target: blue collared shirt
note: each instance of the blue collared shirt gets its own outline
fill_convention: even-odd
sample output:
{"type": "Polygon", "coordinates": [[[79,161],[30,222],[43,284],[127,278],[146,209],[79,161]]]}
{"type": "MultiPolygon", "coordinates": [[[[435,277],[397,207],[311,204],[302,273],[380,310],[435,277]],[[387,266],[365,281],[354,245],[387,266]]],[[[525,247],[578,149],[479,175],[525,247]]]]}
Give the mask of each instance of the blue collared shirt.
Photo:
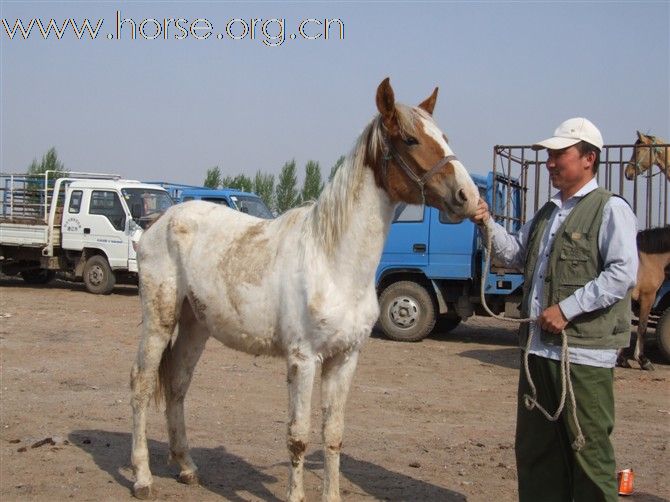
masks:
{"type": "MultiPolygon", "coordinates": [[[[560,309],[568,321],[584,313],[607,307],[623,298],[636,281],[638,258],[635,238],[637,227],[636,217],[627,203],[618,197],[611,197],[603,208],[602,222],[598,237],[599,252],[603,260],[603,269],[599,275],[559,303],[560,309]]],[[[550,253],[555,239],[555,234],[580,199],[598,187],[596,180],[592,179],[573,196],[565,201],[561,201],[560,192],[550,199],[556,206],[551,216],[540,244],[538,261],[535,268],[530,291],[529,316],[536,319],[544,309],[541,302],[550,253]]],[[[509,268],[523,269],[532,221],[528,222],[514,235],[509,235],[503,227],[489,219],[488,230],[492,232],[493,256],[509,268]]],[[[578,347],[569,347],[570,363],[612,368],[616,364],[617,349],[594,349],[578,347]]],[[[530,329],[534,333],[529,353],[555,360],[560,360],[560,347],[543,343],[539,334],[540,330],[535,322],[531,322],[530,329]]]]}

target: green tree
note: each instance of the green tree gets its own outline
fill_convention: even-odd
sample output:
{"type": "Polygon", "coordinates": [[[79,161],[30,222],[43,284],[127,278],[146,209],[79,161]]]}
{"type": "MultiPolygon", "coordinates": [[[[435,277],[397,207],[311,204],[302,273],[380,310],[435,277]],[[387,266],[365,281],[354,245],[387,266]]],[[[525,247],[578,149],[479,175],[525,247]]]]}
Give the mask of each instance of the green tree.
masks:
{"type": "Polygon", "coordinates": [[[221,179],[221,186],[225,188],[231,188],[232,184],[234,180],[234,176],[227,175],[221,179]]]}
{"type": "Polygon", "coordinates": [[[221,174],[220,170],[218,166],[215,166],[207,170],[206,176],[202,186],[215,189],[221,185],[221,174]]]}
{"type": "Polygon", "coordinates": [[[50,200],[54,186],[54,180],[60,177],[68,176],[69,170],[65,168],[63,164],[59,159],[55,147],[51,147],[43,156],[39,163],[37,159],[33,159],[27,170],[27,179],[25,185],[25,196],[21,199],[14,202],[17,208],[22,205],[23,214],[39,217],[46,215],[46,209],[50,203],[50,200]],[[45,181],[44,174],[48,171],[52,171],[48,173],[48,180],[45,181]],[[47,190],[45,199],[45,189],[47,190]]]}
{"type": "Polygon", "coordinates": [[[336,162],[331,168],[329,175],[328,181],[331,181],[337,171],[341,166],[344,163],[345,157],[343,154],[342,156],[340,156],[336,162]]]}
{"type": "Polygon", "coordinates": [[[296,187],[296,166],[295,159],[289,162],[286,162],[282,168],[276,190],[276,210],[280,215],[290,208],[295,207],[298,201],[298,193],[296,187]]]}
{"type": "Polygon", "coordinates": [[[243,191],[247,192],[251,192],[253,188],[253,183],[250,177],[243,174],[239,174],[233,178],[229,186],[230,188],[234,188],[243,191]]]}
{"type": "Polygon", "coordinates": [[[49,178],[54,178],[61,177],[69,173],[69,170],[65,168],[63,164],[59,159],[55,147],[51,147],[43,156],[40,162],[37,162],[37,159],[33,159],[27,171],[27,175],[38,175],[43,174],[48,170],[56,172],[49,174],[49,178]]]}
{"type": "Polygon", "coordinates": [[[316,200],[319,196],[323,188],[319,163],[311,160],[307,162],[305,169],[305,177],[302,190],[300,196],[301,202],[316,200]]]}
{"type": "Polygon", "coordinates": [[[254,177],[253,190],[266,204],[270,208],[274,208],[274,175],[270,174],[264,174],[259,170],[254,177]]]}

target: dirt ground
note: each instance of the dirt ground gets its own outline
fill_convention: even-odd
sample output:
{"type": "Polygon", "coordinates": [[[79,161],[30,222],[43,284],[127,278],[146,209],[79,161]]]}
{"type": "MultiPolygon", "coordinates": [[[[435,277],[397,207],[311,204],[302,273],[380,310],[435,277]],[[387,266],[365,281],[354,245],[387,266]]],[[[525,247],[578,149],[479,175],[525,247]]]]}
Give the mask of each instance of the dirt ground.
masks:
{"type": "MultiPolygon", "coordinates": [[[[129,372],[138,345],[140,313],[136,287],[117,287],[112,296],[91,296],[80,285],[57,282],[45,287],[30,287],[18,280],[4,279],[0,281],[0,339],[2,349],[0,431],[0,500],[131,500],[129,372]],[[39,447],[39,440],[52,439],[39,447]]],[[[373,334],[363,351],[347,407],[341,478],[343,500],[507,501],[516,499],[516,478],[513,445],[518,358],[513,327],[476,317],[449,334],[438,334],[418,344],[395,343],[373,334]]],[[[186,486],[175,481],[176,467],[167,465],[167,434],[162,412],[152,407],[148,428],[153,473],[159,500],[284,500],[287,483],[288,455],[285,445],[287,402],[284,361],[237,353],[211,340],[196,372],[186,405],[188,433],[194,459],[200,468],[201,486],[186,486]]],[[[634,468],[636,493],[630,500],[661,501],[670,499],[670,367],[650,348],[656,372],[615,369],[617,421],[613,436],[619,468],[634,468]]],[[[308,500],[319,500],[322,477],[319,392],[316,384],[305,480],[308,500]]]]}

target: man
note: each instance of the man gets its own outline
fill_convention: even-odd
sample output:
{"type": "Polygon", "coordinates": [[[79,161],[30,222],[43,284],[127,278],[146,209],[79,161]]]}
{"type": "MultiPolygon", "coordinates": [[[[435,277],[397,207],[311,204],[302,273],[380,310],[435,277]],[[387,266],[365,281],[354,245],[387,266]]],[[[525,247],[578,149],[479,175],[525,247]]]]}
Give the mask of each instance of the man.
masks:
{"type": "Polygon", "coordinates": [[[488,207],[482,200],[473,220],[484,233],[492,234],[492,254],[507,266],[525,270],[521,316],[535,319],[533,323],[522,325],[520,345],[524,348],[530,333],[529,371],[537,389],[539,403],[552,414],[557,409],[562,391],[560,375],[561,333],[565,330],[568,341],[571,379],[576,400],[577,415],[586,443],[579,452],[570,447],[576,436],[576,427],[569,415],[570,403],[556,422],[548,421],[537,409],[527,410],[522,396],[531,392],[524,371],[520,374],[517,410],[516,451],[520,501],[614,501],[618,499],[613,448],[609,437],[614,425],[613,372],[618,348],[628,346],[630,335],[630,292],[637,273],[636,218],[626,201],[597,186],[596,177],[603,141],[600,131],[586,118],[573,118],[562,123],[551,138],[533,145],[534,150],[548,149],[547,167],[553,187],[559,190],[515,236],[510,235],[491,219],[488,207]]]}

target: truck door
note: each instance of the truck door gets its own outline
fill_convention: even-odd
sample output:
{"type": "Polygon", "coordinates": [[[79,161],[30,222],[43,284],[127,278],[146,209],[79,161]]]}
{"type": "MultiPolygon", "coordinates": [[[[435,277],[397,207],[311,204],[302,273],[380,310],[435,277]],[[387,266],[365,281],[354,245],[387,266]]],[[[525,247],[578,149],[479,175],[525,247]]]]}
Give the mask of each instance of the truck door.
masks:
{"type": "Polygon", "coordinates": [[[430,227],[428,219],[429,210],[422,205],[412,205],[403,204],[399,205],[384,248],[378,272],[390,269],[423,269],[428,263],[428,254],[430,227]]]}
{"type": "Polygon", "coordinates": [[[445,214],[435,209],[429,210],[431,229],[429,243],[430,250],[428,268],[428,276],[436,278],[463,279],[468,279],[472,277],[472,257],[475,246],[475,228],[473,223],[467,220],[457,224],[451,223],[445,214]]]}
{"type": "Polygon", "coordinates": [[[62,249],[82,251],[84,244],[83,235],[83,229],[81,221],[82,205],[89,202],[84,200],[84,191],[80,189],[69,191],[66,199],[63,214],[61,230],[62,236],[62,249]]]}
{"type": "Polygon", "coordinates": [[[84,246],[103,250],[107,256],[111,268],[121,267],[126,268],[128,264],[128,242],[126,229],[128,220],[125,207],[116,191],[110,190],[90,190],[89,204],[86,211],[82,211],[80,216],[84,246]]]}

